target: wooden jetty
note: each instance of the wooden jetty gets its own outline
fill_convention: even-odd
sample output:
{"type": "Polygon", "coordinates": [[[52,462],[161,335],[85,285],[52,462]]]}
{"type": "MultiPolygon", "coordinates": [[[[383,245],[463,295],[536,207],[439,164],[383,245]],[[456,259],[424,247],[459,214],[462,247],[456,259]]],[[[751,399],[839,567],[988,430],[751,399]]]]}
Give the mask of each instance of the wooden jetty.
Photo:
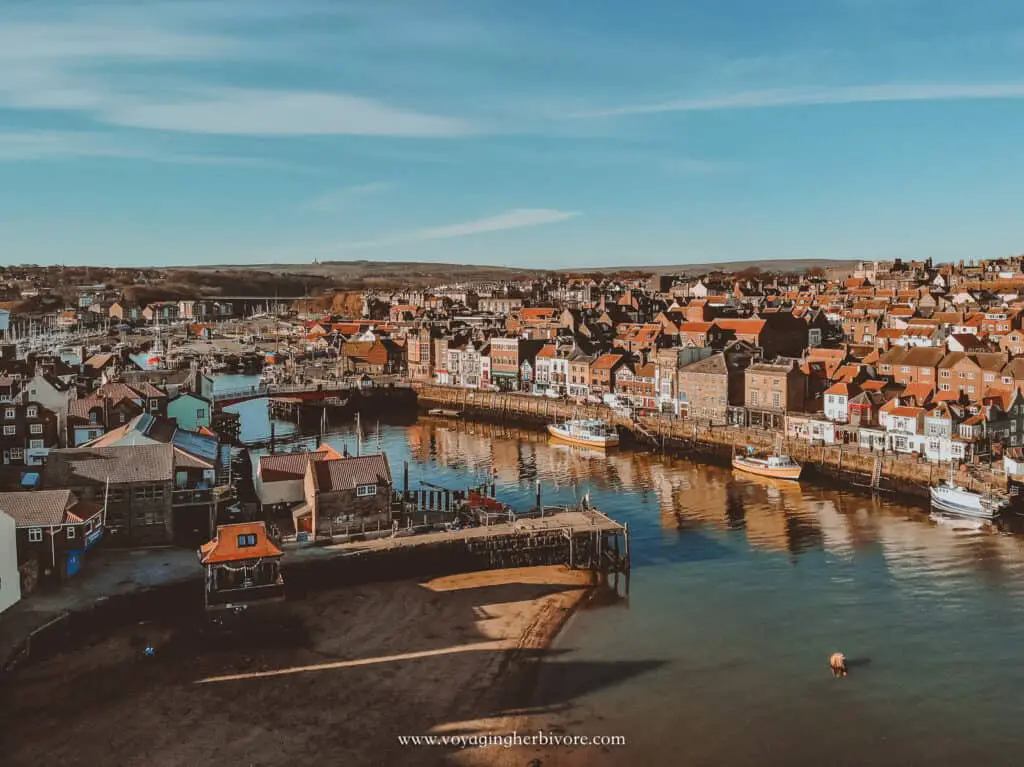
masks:
{"type": "Polygon", "coordinates": [[[375,535],[372,531],[334,536],[335,543],[316,547],[315,556],[303,558],[303,569],[308,566],[336,583],[366,581],[404,577],[422,577],[494,569],[558,565],[594,572],[603,579],[622,574],[628,579],[630,563],[629,528],[588,505],[566,507],[545,507],[518,514],[508,514],[503,520],[459,529],[440,530],[416,527],[384,529],[375,535]]]}

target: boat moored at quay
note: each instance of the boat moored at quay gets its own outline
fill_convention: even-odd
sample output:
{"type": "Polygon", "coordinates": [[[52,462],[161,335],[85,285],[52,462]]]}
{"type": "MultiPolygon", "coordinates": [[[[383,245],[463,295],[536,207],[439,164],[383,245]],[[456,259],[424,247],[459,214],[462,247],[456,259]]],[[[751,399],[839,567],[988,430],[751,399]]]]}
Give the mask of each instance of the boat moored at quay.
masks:
{"type": "Polygon", "coordinates": [[[617,446],[619,442],[619,436],[614,427],[599,419],[573,419],[560,423],[550,424],[546,427],[550,435],[559,440],[575,445],[598,448],[607,448],[617,446]]]}
{"type": "Polygon", "coordinates": [[[981,493],[961,486],[952,481],[948,481],[936,486],[930,487],[929,490],[932,509],[936,512],[975,519],[992,520],[999,516],[1009,505],[1009,499],[988,493],[981,493]]]}

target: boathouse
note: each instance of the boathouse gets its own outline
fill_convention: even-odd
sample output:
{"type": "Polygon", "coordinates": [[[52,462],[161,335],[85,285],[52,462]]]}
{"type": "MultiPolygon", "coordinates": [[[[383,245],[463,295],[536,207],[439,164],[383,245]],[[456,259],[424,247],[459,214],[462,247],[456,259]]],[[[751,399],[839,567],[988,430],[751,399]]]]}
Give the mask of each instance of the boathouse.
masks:
{"type": "Polygon", "coordinates": [[[250,522],[218,526],[216,537],[202,546],[198,552],[200,561],[205,569],[205,605],[208,610],[233,609],[259,603],[284,599],[284,586],[280,568],[282,552],[269,537],[264,522],[250,522]]]}

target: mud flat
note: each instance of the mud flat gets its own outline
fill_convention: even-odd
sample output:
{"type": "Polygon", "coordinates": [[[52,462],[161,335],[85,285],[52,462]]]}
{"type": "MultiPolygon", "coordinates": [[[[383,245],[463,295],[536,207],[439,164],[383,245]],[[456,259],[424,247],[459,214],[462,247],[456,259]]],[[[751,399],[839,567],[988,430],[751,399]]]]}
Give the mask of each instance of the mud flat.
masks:
{"type": "Polygon", "coordinates": [[[306,598],[256,610],[225,626],[211,627],[196,618],[180,616],[94,632],[68,649],[17,668],[0,679],[0,729],[5,766],[59,763],[66,765],[185,765],[198,764],[281,765],[315,760],[352,765],[388,764],[493,763],[499,755],[490,749],[455,750],[438,746],[402,746],[398,735],[506,733],[513,729],[527,700],[536,663],[570,614],[590,592],[591,574],[554,566],[468,573],[425,580],[378,583],[307,594],[306,598]],[[147,644],[156,648],[154,658],[143,655],[147,644]]]}

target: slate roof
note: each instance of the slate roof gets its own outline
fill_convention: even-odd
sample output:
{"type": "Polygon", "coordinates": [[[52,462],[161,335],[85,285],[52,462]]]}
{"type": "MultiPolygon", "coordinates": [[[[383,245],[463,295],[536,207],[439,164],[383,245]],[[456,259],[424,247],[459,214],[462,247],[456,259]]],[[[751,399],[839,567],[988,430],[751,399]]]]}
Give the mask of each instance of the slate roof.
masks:
{"type": "Polygon", "coordinates": [[[354,490],[358,485],[377,484],[391,485],[392,481],[390,469],[386,455],[382,453],[367,456],[329,459],[316,462],[312,468],[317,489],[321,492],[345,490],[354,490]]]}
{"type": "Polygon", "coordinates": [[[718,353],[683,366],[679,370],[680,373],[691,373],[721,375],[726,375],[729,373],[724,354],[718,353]]]}
{"type": "Polygon", "coordinates": [[[55,526],[63,524],[66,518],[66,510],[71,504],[73,496],[71,491],[67,489],[0,493],[0,508],[15,520],[16,526],[20,527],[33,526],[55,526]]]}
{"type": "Polygon", "coordinates": [[[140,482],[163,482],[172,480],[174,469],[174,448],[168,443],[147,445],[58,449],[50,451],[42,473],[44,487],[53,488],[74,486],[82,484],[105,484],[109,477],[110,484],[124,484],[140,482]]]}

